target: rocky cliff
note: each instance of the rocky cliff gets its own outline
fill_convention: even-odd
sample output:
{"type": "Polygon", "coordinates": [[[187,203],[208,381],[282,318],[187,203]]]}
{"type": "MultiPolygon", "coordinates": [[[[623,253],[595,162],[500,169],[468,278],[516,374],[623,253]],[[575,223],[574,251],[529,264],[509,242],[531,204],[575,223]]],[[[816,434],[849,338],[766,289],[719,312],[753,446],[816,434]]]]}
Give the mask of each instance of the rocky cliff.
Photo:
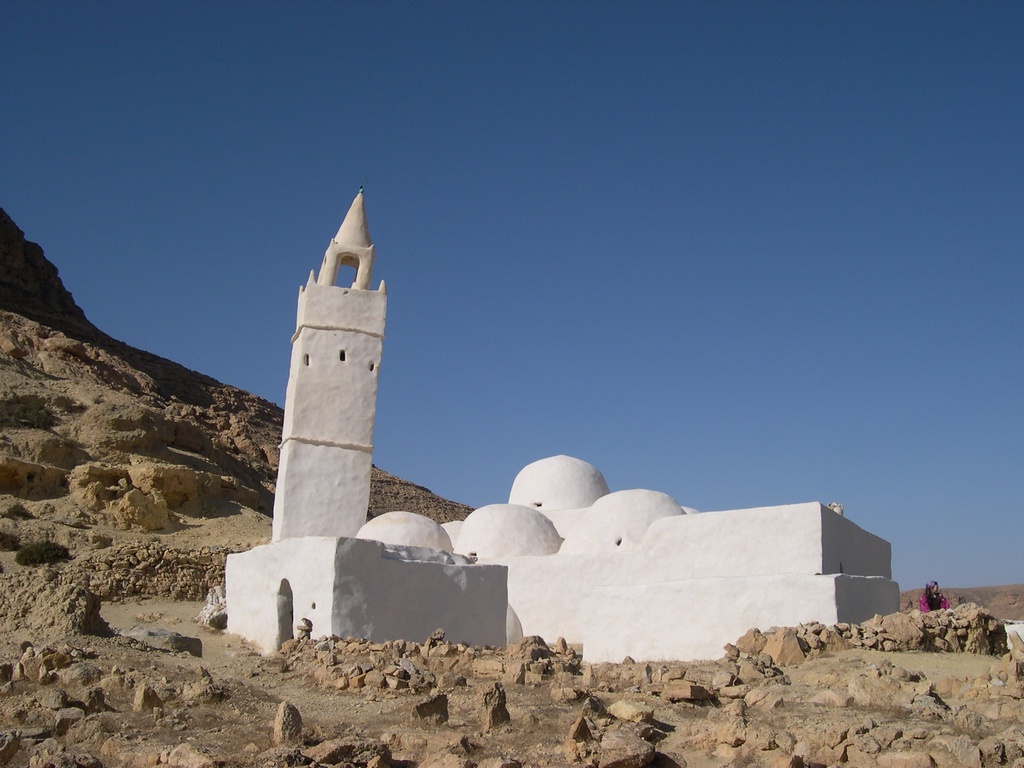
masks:
{"type": "MultiPolygon", "coordinates": [[[[222,544],[248,545],[268,535],[283,413],[277,406],[251,394],[114,339],[92,325],[38,245],[29,242],[8,215],[0,209],[0,523],[14,535],[43,535],[69,544],[101,546],[122,532],[188,532],[222,544]]],[[[370,508],[375,513],[397,509],[424,513],[440,521],[463,518],[470,509],[374,468],[370,508]]]]}

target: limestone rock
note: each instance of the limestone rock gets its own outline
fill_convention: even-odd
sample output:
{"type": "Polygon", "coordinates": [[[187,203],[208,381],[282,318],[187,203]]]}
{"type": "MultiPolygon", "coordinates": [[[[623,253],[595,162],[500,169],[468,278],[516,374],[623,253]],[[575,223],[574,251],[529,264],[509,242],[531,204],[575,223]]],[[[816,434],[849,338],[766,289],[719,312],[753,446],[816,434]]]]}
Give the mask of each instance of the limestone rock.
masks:
{"type": "Polygon", "coordinates": [[[655,756],[655,750],[652,745],[631,731],[624,728],[609,728],[600,740],[600,753],[599,768],[641,768],[651,762],[655,756]]]}
{"type": "Polygon", "coordinates": [[[196,657],[202,657],[202,641],[198,638],[184,636],[175,632],[158,628],[136,626],[125,632],[125,636],[133,638],[152,647],[177,652],[184,652],[196,657]]]}
{"type": "Polygon", "coordinates": [[[418,768],[474,768],[474,762],[467,757],[453,754],[447,751],[442,751],[430,755],[420,762],[418,768]]]}
{"type": "Polygon", "coordinates": [[[59,688],[49,687],[41,690],[36,694],[35,699],[38,705],[44,708],[54,710],[59,710],[67,706],[68,700],[67,692],[59,688]]]}
{"type": "Polygon", "coordinates": [[[133,702],[133,709],[137,712],[142,712],[163,706],[163,701],[157,693],[151,686],[144,684],[140,684],[136,687],[133,702]]]}
{"type": "Polygon", "coordinates": [[[254,761],[255,768],[290,768],[294,766],[305,766],[310,764],[309,758],[305,757],[298,746],[282,746],[267,750],[258,754],[254,761]]]}
{"type": "Polygon", "coordinates": [[[646,706],[640,703],[626,699],[622,699],[614,702],[607,708],[608,713],[620,720],[637,723],[644,722],[653,722],[654,718],[654,711],[652,707],[646,706]]]}
{"type": "Polygon", "coordinates": [[[740,638],[736,641],[735,646],[738,651],[753,656],[755,656],[761,653],[767,643],[767,639],[757,628],[752,628],[740,638]]]}
{"type": "Polygon", "coordinates": [[[273,727],[273,743],[277,746],[299,742],[302,737],[302,719],[298,709],[291,702],[283,701],[278,708],[273,727]]]}
{"type": "Polygon", "coordinates": [[[506,706],[506,694],[501,683],[496,682],[485,691],[481,698],[481,717],[482,727],[484,731],[496,728],[510,721],[510,716],[506,706]]]}
{"type": "Polygon", "coordinates": [[[767,637],[763,652],[769,655],[778,666],[789,666],[801,663],[806,659],[806,652],[794,630],[786,629],[774,632],[767,637]]]}
{"type": "Polygon", "coordinates": [[[830,689],[826,689],[817,693],[810,699],[809,703],[820,706],[829,707],[843,708],[851,706],[854,702],[854,697],[849,695],[840,694],[830,689]]]}
{"type": "Polygon", "coordinates": [[[389,748],[385,744],[371,740],[338,738],[324,741],[316,745],[302,750],[302,755],[318,764],[335,765],[340,763],[373,768],[386,768],[391,756],[389,748]]]}
{"type": "Polygon", "coordinates": [[[5,731],[0,731],[0,765],[6,765],[13,758],[20,748],[21,740],[20,732],[16,730],[7,730],[5,731]]]}
{"type": "Polygon", "coordinates": [[[167,764],[173,768],[213,768],[218,764],[211,757],[188,743],[182,743],[171,750],[167,759],[167,764]]]}
{"type": "Polygon", "coordinates": [[[572,724],[563,743],[564,750],[568,758],[573,761],[582,760],[590,753],[589,744],[594,741],[594,735],[586,716],[580,715],[572,724]]]}
{"type": "Polygon", "coordinates": [[[522,768],[522,764],[519,760],[501,757],[489,758],[483,760],[478,763],[477,768],[522,768]]]}
{"type": "Polygon", "coordinates": [[[901,650],[918,650],[923,646],[925,639],[925,633],[922,626],[917,623],[910,615],[902,613],[896,613],[882,617],[880,630],[896,643],[901,650]]]}
{"type": "Polygon", "coordinates": [[[57,711],[54,722],[54,733],[58,735],[65,735],[72,726],[82,721],[85,717],[86,713],[81,708],[75,707],[66,707],[57,711]]]}
{"type": "Polygon", "coordinates": [[[414,708],[414,713],[418,719],[437,725],[445,724],[449,720],[448,701],[448,696],[442,693],[439,693],[428,697],[418,702],[414,708]]]}
{"type": "Polygon", "coordinates": [[[85,687],[95,684],[101,680],[102,674],[100,669],[90,662],[78,662],[59,672],[58,676],[62,683],[70,686],[85,687]]]}
{"type": "Polygon", "coordinates": [[[110,515],[115,525],[126,530],[136,528],[146,531],[155,531],[162,530],[168,527],[171,521],[170,512],[165,501],[154,494],[146,494],[135,488],[131,488],[110,508],[110,515]]]}
{"type": "Polygon", "coordinates": [[[710,700],[712,696],[710,692],[702,686],[685,682],[672,682],[665,686],[661,694],[662,698],[672,702],[687,701],[697,702],[710,700]]]}
{"type": "Polygon", "coordinates": [[[878,768],[931,768],[935,765],[935,761],[928,752],[912,752],[887,753],[876,756],[875,760],[878,768]]]}

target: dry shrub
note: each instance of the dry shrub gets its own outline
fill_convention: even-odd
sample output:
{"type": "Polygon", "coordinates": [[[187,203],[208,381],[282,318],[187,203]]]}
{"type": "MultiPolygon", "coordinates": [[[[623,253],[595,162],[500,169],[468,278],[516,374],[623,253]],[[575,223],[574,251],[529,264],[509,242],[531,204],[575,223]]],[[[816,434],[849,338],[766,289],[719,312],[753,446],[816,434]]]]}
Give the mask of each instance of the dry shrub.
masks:
{"type": "Polygon", "coordinates": [[[32,541],[21,547],[15,555],[15,560],[19,565],[34,566],[45,564],[50,564],[70,559],[70,552],[65,546],[49,541],[32,541]]]}

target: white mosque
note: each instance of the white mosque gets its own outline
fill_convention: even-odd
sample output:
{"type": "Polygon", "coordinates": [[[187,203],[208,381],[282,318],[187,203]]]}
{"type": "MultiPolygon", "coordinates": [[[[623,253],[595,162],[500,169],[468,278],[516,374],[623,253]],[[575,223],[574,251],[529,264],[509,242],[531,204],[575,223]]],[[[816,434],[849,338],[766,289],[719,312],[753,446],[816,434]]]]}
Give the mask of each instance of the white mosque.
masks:
{"type": "Polygon", "coordinates": [[[699,513],[654,490],[610,490],[602,474],[588,463],[568,456],[546,457],[523,468],[513,481],[508,502],[478,508],[464,521],[439,525],[425,516],[396,510],[366,521],[376,395],[387,300],[384,284],[371,290],[374,253],[360,191],[326,252],[319,273],[299,290],[297,327],[293,342],[271,543],[227,558],[228,629],[272,653],[289,637],[299,616],[313,622],[313,635],[422,640],[440,626],[452,641],[480,645],[506,645],[528,634],[582,644],[585,660],[602,661],[716,658],[750,627],[790,626],[804,622],[857,622],[899,609],[899,587],[891,578],[891,545],[818,502],[750,509],[699,513]],[[336,285],[340,265],[356,268],[351,287],[336,285]]]}

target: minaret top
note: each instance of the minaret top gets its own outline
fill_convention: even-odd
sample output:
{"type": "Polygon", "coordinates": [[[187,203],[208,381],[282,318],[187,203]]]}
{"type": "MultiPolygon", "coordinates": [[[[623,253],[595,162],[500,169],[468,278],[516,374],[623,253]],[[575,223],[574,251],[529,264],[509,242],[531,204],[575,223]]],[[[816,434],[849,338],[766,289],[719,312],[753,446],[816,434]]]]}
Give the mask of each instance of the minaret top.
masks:
{"type": "Polygon", "coordinates": [[[328,245],[320,271],[317,277],[317,284],[334,286],[337,279],[339,266],[345,265],[356,267],[357,273],[351,288],[359,290],[369,290],[374,258],[374,249],[367,224],[362,187],[360,187],[337,233],[328,245]]]}
{"type": "Polygon", "coordinates": [[[351,247],[366,248],[372,246],[372,241],[369,231],[365,212],[363,191],[361,186],[359,191],[352,202],[347,214],[334,239],[334,243],[341,248],[351,247]]]}

